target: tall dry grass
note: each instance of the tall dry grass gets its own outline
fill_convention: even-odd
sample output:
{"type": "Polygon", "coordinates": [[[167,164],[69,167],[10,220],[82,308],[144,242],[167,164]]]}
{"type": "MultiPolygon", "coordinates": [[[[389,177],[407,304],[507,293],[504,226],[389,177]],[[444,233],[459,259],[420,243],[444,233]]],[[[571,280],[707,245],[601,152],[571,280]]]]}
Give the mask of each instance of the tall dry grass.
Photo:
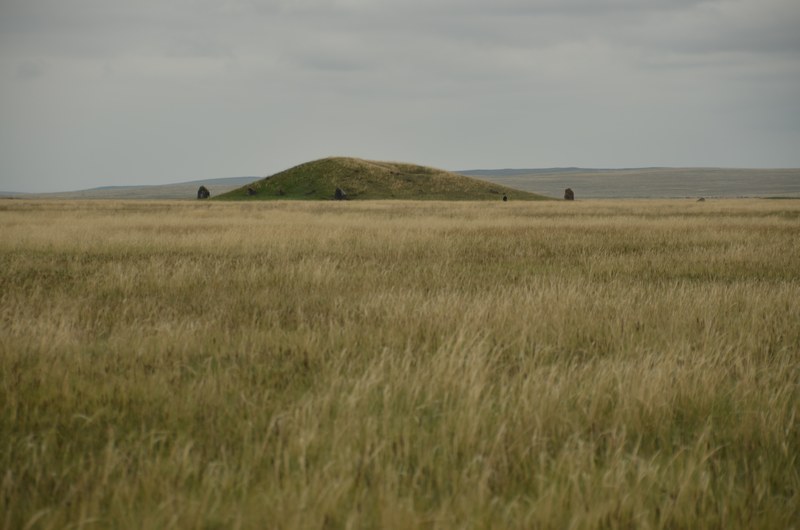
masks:
{"type": "Polygon", "coordinates": [[[275,203],[263,204],[3,201],[0,206],[0,520],[2,528],[616,528],[792,528],[800,518],[800,385],[800,204],[793,201],[608,201],[565,203],[275,203]]]}

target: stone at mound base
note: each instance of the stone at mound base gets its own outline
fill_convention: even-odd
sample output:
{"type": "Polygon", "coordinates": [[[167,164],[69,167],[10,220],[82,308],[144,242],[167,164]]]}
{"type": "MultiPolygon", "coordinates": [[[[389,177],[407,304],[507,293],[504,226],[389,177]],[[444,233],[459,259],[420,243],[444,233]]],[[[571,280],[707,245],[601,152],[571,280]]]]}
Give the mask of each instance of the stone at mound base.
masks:
{"type": "Polygon", "coordinates": [[[347,195],[341,188],[337,187],[335,190],[334,197],[337,200],[347,200],[347,195]]]}
{"type": "Polygon", "coordinates": [[[574,200],[574,193],[572,189],[571,188],[567,188],[564,193],[564,199],[567,200],[574,200]]]}
{"type": "Polygon", "coordinates": [[[210,197],[210,193],[208,189],[204,186],[201,185],[198,190],[197,193],[197,199],[207,199],[210,197]]]}

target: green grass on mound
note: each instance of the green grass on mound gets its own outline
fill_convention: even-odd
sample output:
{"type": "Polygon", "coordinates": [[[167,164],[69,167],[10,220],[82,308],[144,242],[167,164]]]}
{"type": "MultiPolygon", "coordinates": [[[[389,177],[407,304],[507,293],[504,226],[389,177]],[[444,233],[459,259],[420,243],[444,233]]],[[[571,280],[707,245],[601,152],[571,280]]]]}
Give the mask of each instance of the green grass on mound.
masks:
{"type": "Polygon", "coordinates": [[[305,200],[334,200],[336,188],[340,188],[351,199],[478,200],[501,200],[504,194],[511,200],[546,200],[544,196],[499,185],[437,169],[410,164],[370,161],[352,158],[335,157],[318,160],[302,164],[216,197],[221,200],[259,200],[282,199],[305,200]]]}

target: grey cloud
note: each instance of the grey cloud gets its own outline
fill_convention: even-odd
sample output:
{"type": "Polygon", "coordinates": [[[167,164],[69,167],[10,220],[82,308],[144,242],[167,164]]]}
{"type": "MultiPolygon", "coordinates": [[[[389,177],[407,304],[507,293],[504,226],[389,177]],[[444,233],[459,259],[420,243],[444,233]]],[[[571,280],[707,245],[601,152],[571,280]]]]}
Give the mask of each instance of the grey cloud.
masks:
{"type": "Polygon", "coordinates": [[[681,13],[666,17],[645,20],[641,24],[628,27],[621,35],[621,43],[627,45],[637,45],[650,49],[689,54],[750,53],[764,54],[785,53],[793,54],[800,51],[800,36],[797,31],[800,21],[800,5],[784,0],[765,0],[759,3],[720,2],[691,12],[681,13]]]}
{"type": "Polygon", "coordinates": [[[23,60],[17,66],[17,75],[23,79],[34,79],[42,76],[44,72],[44,66],[40,62],[31,60],[23,60]]]}
{"type": "Polygon", "coordinates": [[[787,0],[768,0],[759,18],[737,14],[737,3],[696,0],[673,1],[653,0],[562,1],[478,0],[430,2],[378,0],[374,2],[305,0],[212,2],[199,0],[120,2],[89,0],[70,2],[48,0],[32,3],[16,1],[4,8],[1,38],[4,51],[22,43],[28,53],[58,56],[66,55],[108,58],[118,56],[216,57],[231,58],[264,50],[267,54],[282,55],[312,68],[358,70],[367,66],[363,60],[351,58],[361,50],[320,49],[318,57],[304,52],[327,35],[358,36],[364,46],[394,54],[402,61],[404,47],[420,49],[419,42],[427,42],[428,50],[422,59],[433,58],[452,46],[461,46],[466,54],[493,49],[498,52],[539,49],[577,42],[598,42],[659,53],[715,53],[723,50],[766,53],[796,51],[800,45],[796,32],[800,10],[787,0]],[[18,37],[8,44],[9,34],[18,37]]]}
{"type": "Polygon", "coordinates": [[[109,176],[139,183],[143,174],[160,179],[270,172],[316,156],[339,154],[406,159],[448,167],[478,165],[636,165],[771,164],[800,163],[796,150],[779,148],[800,138],[795,94],[800,91],[800,6],[793,0],[139,0],[2,0],[0,10],[0,138],[0,179],[15,173],[30,179],[49,172],[96,180],[109,176]],[[729,138],[710,148],[707,138],[729,138]]]}
{"type": "Polygon", "coordinates": [[[365,61],[359,61],[343,55],[332,54],[325,52],[302,54],[298,60],[298,64],[306,68],[317,71],[326,72],[351,74],[364,71],[369,69],[372,63],[365,61]]]}

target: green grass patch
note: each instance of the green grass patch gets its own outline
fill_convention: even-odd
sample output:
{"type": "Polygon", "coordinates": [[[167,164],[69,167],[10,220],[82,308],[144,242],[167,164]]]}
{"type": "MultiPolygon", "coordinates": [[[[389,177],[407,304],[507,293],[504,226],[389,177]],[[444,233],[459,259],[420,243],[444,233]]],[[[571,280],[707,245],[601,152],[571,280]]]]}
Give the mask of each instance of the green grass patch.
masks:
{"type": "Polygon", "coordinates": [[[504,195],[510,200],[548,200],[542,196],[428,167],[409,164],[371,161],[349,158],[327,158],[300,165],[227,193],[217,196],[216,200],[335,200],[337,188],[344,192],[348,200],[384,200],[388,199],[405,200],[490,200],[501,201],[504,195]]]}

